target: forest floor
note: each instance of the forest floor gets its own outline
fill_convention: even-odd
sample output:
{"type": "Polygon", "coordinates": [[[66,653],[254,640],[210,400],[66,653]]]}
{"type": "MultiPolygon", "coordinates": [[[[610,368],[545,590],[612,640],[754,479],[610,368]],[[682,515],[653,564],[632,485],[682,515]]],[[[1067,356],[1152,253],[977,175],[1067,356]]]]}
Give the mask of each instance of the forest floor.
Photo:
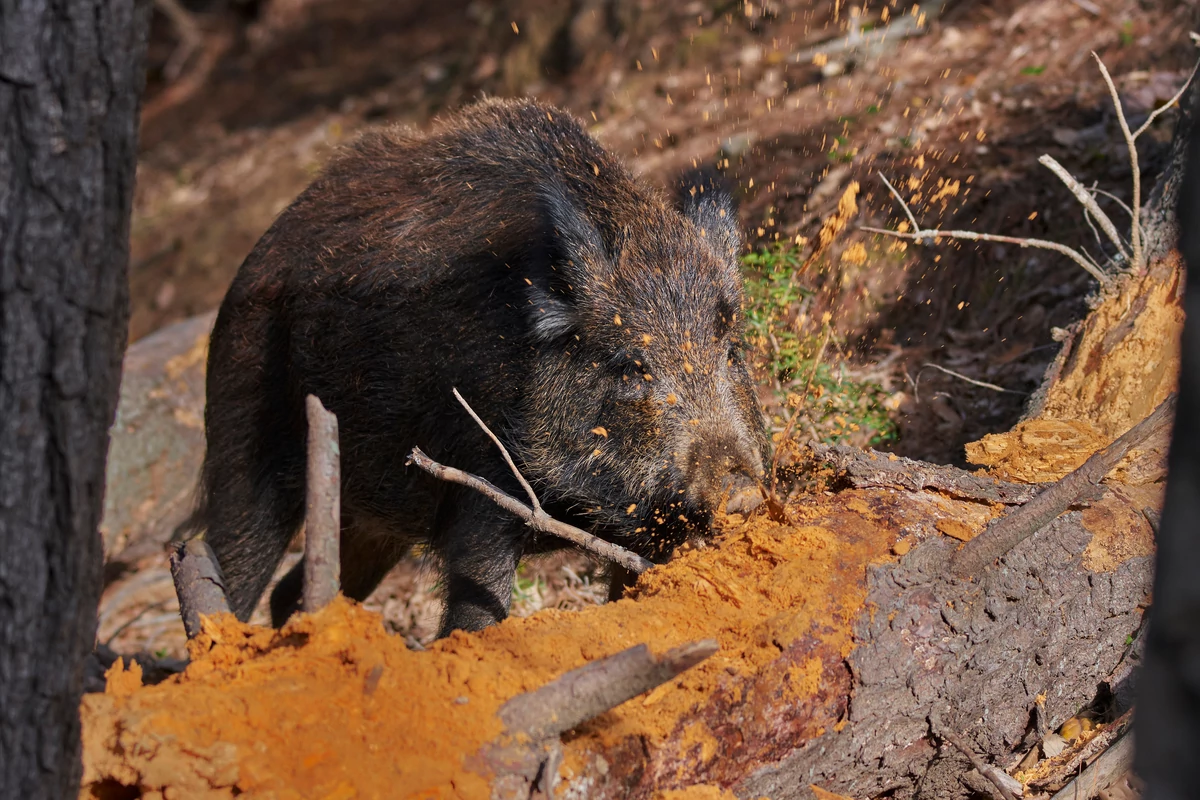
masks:
{"type": "MultiPolygon", "coordinates": [[[[784,426],[781,400],[820,364],[832,385],[870,386],[889,421],[869,430],[851,415],[837,433],[857,445],[888,428],[874,445],[913,458],[964,466],[964,445],[1012,428],[1059,348],[1054,333],[1085,316],[1096,283],[1073,262],[1052,253],[997,244],[903,248],[858,226],[895,227],[904,217],[877,173],[898,185],[922,225],[1049,239],[1102,253],[1072,196],[1036,159],[1048,152],[1083,182],[1130,202],[1129,163],[1107,91],[1090,52],[1105,60],[1134,126],[1182,85],[1197,55],[1187,34],[1197,22],[1197,3],[1162,0],[985,0],[898,6],[787,0],[779,2],[580,3],[383,0],[275,0],[251,26],[230,16],[203,17],[205,44],[173,82],[162,76],[177,43],[166,19],[154,19],[133,224],[131,341],[217,305],[241,261],[277,214],[304,188],[335,148],[373,125],[425,125],[432,116],[484,94],[530,94],[570,109],[637,172],[661,185],[692,162],[725,159],[739,186],[742,222],[754,253],[790,245],[794,258],[780,283],[770,267],[748,275],[772,305],[758,341],[762,394],[776,428],[784,426]],[[908,16],[918,22],[910,36],[891,35],[871,51],[830,48],[856,29],[868,39],[908,16]],[[929,364],[1005,390],[970,384],[929,364]],[[846,213],[845,197],[855,198],[857,213],[846,213]]],[[[99,637],[119,651],[183,655],[183,634],[162,556],[105,589],[99,637]]],[[[547,607],[570,609],[603,601],[603,580],[597,568],[579,556],[558,553],[526,566],[515,590],[518,616],[547,607]]],[[[436,588],[418,560],[403,563],[366,604],[413,643],[429,642],[437,616],[436,588]]],[[[1174,117],[1169,113],[1140,140],[1144,186],[1151,186],[1164,163],[1174,117]]],[[[1101,200],[1119,220],[1118,201],[1101,200]]]]}

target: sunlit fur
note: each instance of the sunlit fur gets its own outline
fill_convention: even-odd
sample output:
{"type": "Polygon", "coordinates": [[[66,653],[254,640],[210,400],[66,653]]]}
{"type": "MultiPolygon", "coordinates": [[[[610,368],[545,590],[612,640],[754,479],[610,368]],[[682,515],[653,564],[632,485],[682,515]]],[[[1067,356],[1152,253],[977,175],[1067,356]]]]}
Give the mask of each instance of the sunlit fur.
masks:
{"type": "MultiPolygon", "coordinates": [[[[675,201],[635,179],[562,111],[528,101],[487,101],[441,121],[426,136],[395,129],[366,136],[340,156],[278,219],[243,264],[221,308],[211,339],[203,494],[188,530],[205,529],[226,576],[235,613],[248,617],[303,518],[305,394],[314,392],[339,419],[343,478],[342,580],[347,595],[364,598],[413,543],[428,542],[443,566],[448,604],[442,630],[482,627],[506,616],[517,560],[537,543],[527,527],[471,491],[434,480],[404,461],[415,444],[439,461],[480,474],[516,496],[522,494],[492,445],[451,397],[455,386],[508,445],[551,512],[659,561],[687,537],[704,532],[731,474],[760,475],[765,432],[742,354],[741,284],[735,259],[741,242],[729,198],[708,173],[684,176],[675,201]]],[[[294,571],[271,598],[277,624],[295,609],[301,576],[294,571]]]]}

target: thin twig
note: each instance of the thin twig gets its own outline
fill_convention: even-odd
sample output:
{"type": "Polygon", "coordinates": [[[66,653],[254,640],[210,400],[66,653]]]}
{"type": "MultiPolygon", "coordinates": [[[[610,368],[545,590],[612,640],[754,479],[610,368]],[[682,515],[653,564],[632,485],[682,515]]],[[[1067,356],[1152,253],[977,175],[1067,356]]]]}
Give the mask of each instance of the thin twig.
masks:
{"type": "Polygon", "coordinates": [[[975,574],[1062,514],[1069,507],[1089,493],[1095,492],[1106,475],[1133,449],[1160,430],[1168,429],[1174,415],[1175,397],[1173,393],[1151,414],[1103,449],[1092,455],[1079,467],[1048,488],[1028,503],[995,521],[954,555],[951,564],[952,571],[963,577],[975,574]]]}
{"type": "Polygon", "coordinates": [[[516,478],[527,494],[534,509],[540,512],[542,508],[534,491],[516,466],[508,451],[499,439],[481,419],[461,395],[456,388],[452,388],[452,392],[457,400],[497,447],[516,478]]]}
{"type": "Polygon", "coordinates": [[[933,368],[942,372],[969,383],[981,387],[1000,392],[1024,395],[1028,393],[1015,390],[1007,389],[1001,386],[974,379],[957,372],[933,363],[925,363],[917,373],[919,380],[920,372],[927,368],[933,368]]]}
{"type": "Polygon", "coordinates": [[[306,612],[312,613],[324,607],[338,594],[340,582],[340,454],[337,417],[327,410],[316,396],[309,394],[306,398],[306,411],[308,423],[303,607],[306,612]]]}
{"type": "Polygon", "coordinates": [[[638,574],[653,566],[652,562],[618,545],[604,540],[576,527],[552,518],[541,509],[534,510],[507,494],[485,479],[436,462],[423,453],[419,447],[414,447],[408,460],[437,478],[472,488],[521,519],[534,530],[565,539],[582,548],[638,574]]]}
{"type": "Polygon", "coordinates": [[[1126,250],[1114,224],[1108,216],[1098,205],[1094,197],[1058,162],[1051,155],[1043,154],[1038,160],[1040,164],[1051,170],[1066,186],[1079,203],[1083,205],[1086,211],[1094,217],[1110,240],[1117,248],[1124,258],[1128,259],[1130,254],[1126,250]]]}
{"type": "Polygon", "coordinates": [[[921,226],[917,222],[915,217],[906,202],[892,184],[888,180],[881,170],[877,172],[889,190],[901,205],[911,223],[914,233],[921,230],[921,226]]]}
{"type": "Polygon", "coordinates": [[[1098,55],[1093,50],[1092,54],[1109,89],[1122,133],[1125,139],[1130,159],[1133,187],[1132,201],[1133,217],[1131,240],[1133,255],[1132,267],[1135,273],[1142,271],[1142,242],[1140,232],[1140,218],[1141,190],[1140,169],[1134,134],[1130,130],[1117,90],[1108,69],[1098,55]]]}
{"type": "Polygon", "coordinates": [[[1145,121],[1132,135],[1135,140],[1143,133],[1147,130],[1157,117],[1176,104],[1180,99],[1196,75],[1199,68],[1200,70],[1200,61],[1194,67],[1188,78],[1174,96],[1164,104],[1152,112],[1145,121]]]}
{"type": "Polygon", "coordinates": [[[863,226],[860,230],[911,240],[920,243],[930,239],[949,238],[976,241],[984,241],[1013,244],[1023,247],[1031,247],[1050,250],[1066,255],[1082,267],[1105,288],[1111,288],[1111,279],[1094,263],[1074,249],[1058,243],[1045,240],[1015,237],[955,230],[945,231],[935,229],[919,230],[911,234],[892,230],[863,226]]]}
{"type": "Polygon", "coordinates": [[[968,747],[954,734],[939,725],[938,729],[934,730],[935,735],[951,744],[968,758],[974,768],[994,786],[1003,800],[1016,800],[1014,793],[1005,785],[1003,781],[996,773],[996,768],[985,765],[972,749],[968,747]]]}

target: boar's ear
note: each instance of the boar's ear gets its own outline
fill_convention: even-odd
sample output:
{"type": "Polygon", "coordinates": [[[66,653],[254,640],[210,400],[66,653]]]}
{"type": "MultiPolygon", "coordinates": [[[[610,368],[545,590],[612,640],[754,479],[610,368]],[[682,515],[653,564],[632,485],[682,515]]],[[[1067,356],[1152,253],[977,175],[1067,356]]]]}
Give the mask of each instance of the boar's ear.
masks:
{"type": "Polygon", "coordinates": [[[734,258],[740,254],[741,236],[736,217],[736,208],[729,183],[715,167],[701,167],[683,173],[675,183],[676,201],[680,210],[699,230],[718,253],[734,258]]]}
{"type": "Polygon", "coordinates": [[[574,333],[577,317],[577,302],[590,283],[603,280],[611,269],[611,258],[602,235],[593,222],[560,185],[542,187],[540,198],[543,226],[539,248],[539,259],[545,266],[544,272],[527,287],[532,311],[533,332],[539,340],[551,341],[574,333]]]}

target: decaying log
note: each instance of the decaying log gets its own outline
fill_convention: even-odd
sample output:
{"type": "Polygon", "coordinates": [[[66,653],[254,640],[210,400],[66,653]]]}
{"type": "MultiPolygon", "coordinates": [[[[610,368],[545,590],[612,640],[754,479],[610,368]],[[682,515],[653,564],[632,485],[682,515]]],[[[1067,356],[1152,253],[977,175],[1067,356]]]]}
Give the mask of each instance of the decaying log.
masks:
{"type": "Polygon", "coordinates": [[[177,543],[170,556],[171,571],[180,605],[180,612],[188,639],[195,638],[201,631],[200,615],[210,615],[230,612],[223,577],[214,553],[201,536],[177,543]]]}
{"type": "Polygon", "coordinates": [[[1095,453],[1079,467],[1045,490],[1019,509],[999,519],[968,543],[952,559],[951,566],[959,576],[974,575],[1053,520],[1074,504],[1097,495],[1101,481],[1135,447],[1153,435],[1168,428],[1174,416],[1175,399],[1173,394],[1149,416],[1112,442],[1109,446],[1095,453]]]}
{"type": "Polygon", "coordinates": [[[1061,789],[1053,795],[1052,800],[1076,800],[1094,797],[1100,792],[1111,786],[1133,768],[1135,748],[1133,734],[1127,734],[1121,738],[1061,789]]]}
{"type": "Polygon", "coordinates": [[[843,445],[813,444],[812,449],[816,459],[827,463],[839,472],[839,482],[857,488],[897,488],[912,491],[932,490],[955,498],[980,502],[1020,505],[1029,501],[1037,494],[1037,487],[998,480],[985,474],[976,474],[953,466],[937,465],[890,454],[843,445]]]}
{"type": "Polygon", "coordinates": [[[303,609],[307,612],[314,612],[324,607],[338,594],[340,583],[340,456],[337,417],[325,408],[317,397],[309,394],[306,398],[306,411],[308,424],[303,609]]]}

